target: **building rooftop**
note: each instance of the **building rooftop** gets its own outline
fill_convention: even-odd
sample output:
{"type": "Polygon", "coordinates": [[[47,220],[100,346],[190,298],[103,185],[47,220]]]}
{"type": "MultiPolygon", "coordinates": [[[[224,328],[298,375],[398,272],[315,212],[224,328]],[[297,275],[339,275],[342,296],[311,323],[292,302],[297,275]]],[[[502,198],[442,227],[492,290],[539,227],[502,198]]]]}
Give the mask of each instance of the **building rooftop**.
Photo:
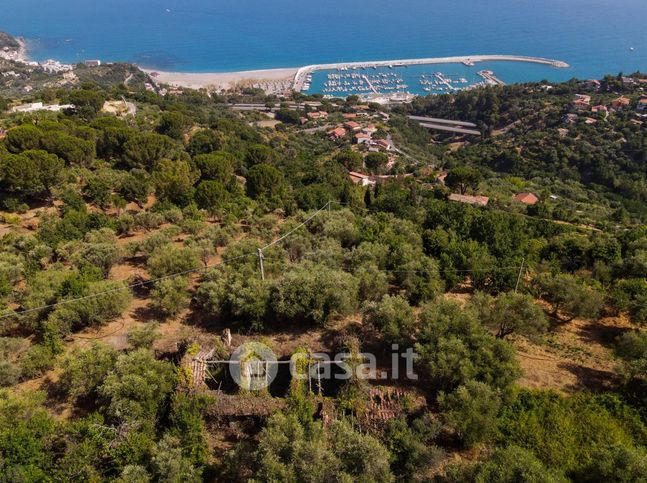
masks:
{"type": "Polygon", "coordinates": [[[454,201],[464,203],[480,206],[485,206],[489,203],[489,198],[484,196],[476,196],[456,194],[450,194],[448,198],[450,201],[454,201]]]}
{"type": "Polygon", "coordinates": [[[521,193],[517,194],[514,198],[518,201],[525,204],[532,205],[536,204],[539,200],[537,196],[532,193],[531,193],[525,192],[527,193],[521,193]]]}

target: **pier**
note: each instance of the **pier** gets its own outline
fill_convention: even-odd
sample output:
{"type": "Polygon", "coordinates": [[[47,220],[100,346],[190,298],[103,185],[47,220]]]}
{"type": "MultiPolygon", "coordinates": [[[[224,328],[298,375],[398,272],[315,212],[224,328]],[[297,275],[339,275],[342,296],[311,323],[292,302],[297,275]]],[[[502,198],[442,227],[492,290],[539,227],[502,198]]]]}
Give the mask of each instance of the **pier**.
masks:
{"type": "Polygon", "coordinates": [[[520,62],[537,63],[551,66],[557,68],[566,68],[571,67],[565,62],[558,60],[537,57],[506,55],[471,55],[466,56],[413,59],[342,63],[320,64],[305,66],[298,69],[294,78],[293,86],[293,90],[297,92],[301,92],[308,81],[308,76],[317,71],[324,70],[333,70],[366,69],[370,68],[418,65],[425,65],[449,63],[467,63],[474,64],[478,62],[499,61],[520,62]]]}
{"type": "Polygon", "coordinates": [[[478,72],[478,75],[482,77],[488,85],[500,85],[502,86],[506,84],[501,80],[495,76],[493,72],[488,70],[483,70],[478,72]]]}

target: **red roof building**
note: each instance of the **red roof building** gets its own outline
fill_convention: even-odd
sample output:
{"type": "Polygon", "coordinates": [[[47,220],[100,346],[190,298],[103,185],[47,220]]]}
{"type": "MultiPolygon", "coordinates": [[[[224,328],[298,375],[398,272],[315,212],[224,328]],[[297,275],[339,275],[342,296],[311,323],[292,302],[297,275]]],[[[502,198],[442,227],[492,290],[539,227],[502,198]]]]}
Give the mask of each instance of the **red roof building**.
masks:
{"type": "Polygon", "coordinates": [[[356,131],[360,130],[361,129],[361,125],[356,122],[352,121],[349,121],[344,124],[345,127],[351,130],[356,131]]]}
{"type": "Polygon", "coordinates": [[[346,130],[344,128],[340,127],[328,132],[329,137],[333,139],[339,139],[343,138],[346,134],[346,130]]]}
{"type": "Polygon", "coordinates": [[[371,136],[367,134],[363,133],[356,133],[354,137],[356,143],[359,144],[366,144],[370,142],[371,138],[371,136]]]}
{"type": "Polygon", "coordinates": [[[520,202],[528,205],[532,205],[536,204],[539,200],[537,196],[531,193],[519,193],[514,197],[515,199],[516,200],[520,202]]]}
{"type": "Polygon", "coordinates": [[[629,106],[631,103],[630,99],[627,98],[623,96],[622,96],[618,98],[614,100],[613,100],[611,104],[613,108],[618,109],[622,109],[629,106]]]}

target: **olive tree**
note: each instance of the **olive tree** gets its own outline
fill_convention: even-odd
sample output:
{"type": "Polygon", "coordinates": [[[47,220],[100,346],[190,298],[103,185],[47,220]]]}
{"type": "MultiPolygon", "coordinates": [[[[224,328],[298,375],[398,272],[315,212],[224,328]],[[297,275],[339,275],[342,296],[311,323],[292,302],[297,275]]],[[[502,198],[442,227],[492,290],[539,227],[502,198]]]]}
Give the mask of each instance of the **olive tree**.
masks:
{"type": "Polygon", "coordinates": [[[356,279],[350,274],[321,265],[308,262],[299,265],[285,273],[282,279],[278,281],[272,292],[271,304],[276,315],[281,319],[294,320],[304,320],[323,325],[332,315],[347,315],[355,309],[358,287],[356,279]]]}
{"type": "Polygon", "coordinates": [[[379,330],[384,336],[387,341],[391,343],[406,343],[412,340],[414,335],[417,323],[414,312],[406,299],[399,295],[394,296],[386,295],[378,302],[372,302],[365,305],[363,311],[364,322],[373,326],[379,330]]]}
{"type": "MultiPolygon", "coordinates": [[[[529,295],[512,292],[508,292],[497,297],[490,307],[483,307],[487,313],[483,314],[482,322],[495,330],[497,338],[504,338],[509,335],[515,333],[528,337],[536,336],[546,332],[548,328],[548,320],[542,309],[535,303],[533,298],[529,295]]],[[[484,304],[490,304],[489,300],[484,300],[484,304]]]]}
{"type": "Polygon", "coordinates": [[[533,282],[537,295],[545,299],[553,305],[552,315],[566,323],[577,317],[592,319],[597,317],[602,307],[604,300],[604,294],[593,288],[585,286],[578,278],[572,275],[564,274],[555,275],[549,274],[541,274],[535,278],[533,282]]]}
{"type": "Polygon", "coordinates": [[[441,392],[438,398],[438,403],[443,415],[445,422],[455,430],[457,435],[466,446],[470,447],[476,444],[490,440],[495,436],[497,428],[497,418],[501,403],[501,399],[497,391],[485,383],[469,380],[449,394],[441,392]]]}

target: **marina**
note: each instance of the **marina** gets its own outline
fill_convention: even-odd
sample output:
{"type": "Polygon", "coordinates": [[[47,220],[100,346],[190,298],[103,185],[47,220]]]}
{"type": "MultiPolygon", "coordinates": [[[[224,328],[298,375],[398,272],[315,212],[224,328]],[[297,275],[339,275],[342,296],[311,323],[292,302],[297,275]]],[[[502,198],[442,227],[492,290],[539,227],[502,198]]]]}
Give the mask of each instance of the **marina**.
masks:
{"type": "Polygon", "coordinates": [[[505,56],[472,56],[464,57],[429,59],[415,59],[400,61],[359,62],[308,66],[299,69],[295,75],[293,89],[308,94],[321,94],[325,97],[344,97],[350,95],[356,95],[369,100],[377,97],[390,99],[394,97],[455,93],[484,86],[505,85],[510,70],[521,63],[525,63],[539,72],[569,67],[566,63],[556,60],[540,58],[505,56]]]}

